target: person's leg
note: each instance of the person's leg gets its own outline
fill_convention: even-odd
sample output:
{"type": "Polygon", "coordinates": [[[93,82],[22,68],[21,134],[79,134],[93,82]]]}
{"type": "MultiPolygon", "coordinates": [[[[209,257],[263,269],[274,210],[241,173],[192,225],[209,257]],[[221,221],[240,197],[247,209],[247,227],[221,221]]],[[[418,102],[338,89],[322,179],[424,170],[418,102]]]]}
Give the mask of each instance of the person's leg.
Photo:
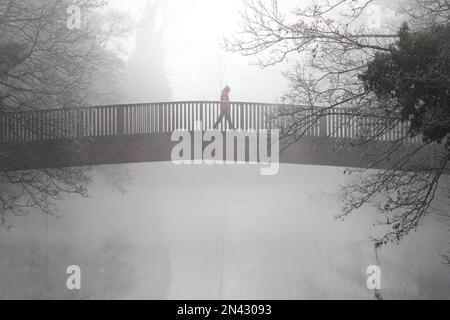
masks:
{"type": "Polygon", "coordinates": [[[222,120],[224,116],[224,112],[222,111],[221,111],[219,116],[213,127],[214,129],[218,129],[218,126],[219,124],[222,120]]]}
{"type": "Polygon", "coordinates": [[[226,121],[228,122],[229,126],[230,129],[234,129],[234,125],[232,121],[231,116],[229,111],[227,111],[225,115],[226,121]]]}

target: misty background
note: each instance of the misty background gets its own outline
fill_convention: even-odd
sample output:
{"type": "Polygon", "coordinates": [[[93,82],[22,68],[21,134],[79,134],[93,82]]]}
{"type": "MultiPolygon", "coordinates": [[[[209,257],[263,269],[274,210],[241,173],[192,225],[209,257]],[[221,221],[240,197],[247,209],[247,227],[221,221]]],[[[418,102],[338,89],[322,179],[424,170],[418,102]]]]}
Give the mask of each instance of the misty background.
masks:
{"type": "MultiPolygon", "coordinates": [[[[350,178],[343,175],[344,168],[297,165],[281,165],[276,176],[260,176],[257,165],[197,166],[177,166],[168,162],[107,166],[100,167],[89,189],[89,199],[67,196],[58,202],[58,217],[35,214],[14,218],[12,229],[0,230],[0,299],[92,298],[105,299],[296,299],[308,298],[371,299],[374,293],[366,288],[366,267],[376,263],[373,244],[369,238],[380,232],[375,209],[366,205],[344,222],[337,222],[334,218],[341,206],[339,186],[350,178]],[[82,272],[82,291],[69,291],[66,287],[66,267],[73,264],[80,265],[82,272]]],[[[276,102],[288,85],[282,74],[290,64],[263,69],[251,65],[251,59],[225,52],[221,45],[223,37],[236,31],[243,2],[238,0],[147,1],[143,0],[110,1],[110,7],[127,13],[136,25],[135,35],[122,44],[125,73],[118,94],[121,103],[190,100],[218,100],[221,88],[228,84],[231,88],[231,99],[235,101],[276,102]]],[[[433,217],[427,217],[422,227],[399,244],[380,249],[382,291],[385,298],[450,298],[450,274],[438,255],[448,247],[448,226],[433,217]]],[[[395,10],[386,7],[383,19],[395,19],[395,10]]],[[[448,212],[448,204],[439,201],[437,212],[448,212]]],[[[118,104],[116,96],[104,103],[118,104]]],[[[298,4],[293,0],[285,6],[298,4]]]]}

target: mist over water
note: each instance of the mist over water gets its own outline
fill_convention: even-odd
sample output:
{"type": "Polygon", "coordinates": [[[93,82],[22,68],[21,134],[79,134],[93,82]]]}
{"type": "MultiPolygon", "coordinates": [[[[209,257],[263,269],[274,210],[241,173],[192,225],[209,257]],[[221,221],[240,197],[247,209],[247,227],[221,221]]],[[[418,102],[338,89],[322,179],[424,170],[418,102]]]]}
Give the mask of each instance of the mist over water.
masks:
{"type": "MultiPolygon", "coordinates": [[[[343,168],[296,165],[282,165],[277,176],[260,176],[257,165],[176,166],[171,163],[127,164],[130,178],[126,192],[122,193],[100,176],[96,177],[90,189],[90,199],[76,197],[63,199],[59,204],[62,217],[56,218],[36,214],[15,220],[15,228],[0,233],[1,261],[0,298],[48,298],[227,299],[278,299],[333,298],[372,299],[374,293],[366,288],[366,268],[375,263],[373,243],[368,239],[380,230],[373,224],[377,214],[372,207],[365,207],[343,223],[333,219],[342,205],[338,187],[348,178],[342,174],[343,168]],[[73,264],[80,265],[82,272],[82,290],[66,290],[66,267],[73,264]]],[[[380,252],[382,291],[385,298],[449,298],[450,277],[439,256],[439,252],[445,252],[447,227],[429,216],[421,228],[399,244],[383,248],[380,252]]],[[[124,170],[124,166],[112,166],[113,170],[124,170]]]]}

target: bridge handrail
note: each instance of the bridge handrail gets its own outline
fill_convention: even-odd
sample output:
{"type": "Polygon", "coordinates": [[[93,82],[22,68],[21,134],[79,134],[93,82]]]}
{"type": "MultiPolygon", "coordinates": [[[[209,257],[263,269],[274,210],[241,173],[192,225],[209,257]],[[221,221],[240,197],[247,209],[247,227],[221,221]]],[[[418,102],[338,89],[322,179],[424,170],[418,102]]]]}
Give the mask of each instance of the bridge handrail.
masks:
{"type": "MultiPolygon", "coordinates": [[[[220,112],[220,101],[197,100],[199,101],[179,101],[89,106],[77,108],[28,110],[18,111],[1,111],[0,116],[0,143],[79,137],[116,136],[125,135],[170,132],[176,129],[193,130],[197,121],[202,121],[202,129],[211,129],[220,112]]],[[[273,127],[282,127],[290,122],[288,110],[292,108],[296,113],[300,109],[304,110],[306,116],[316,113],[321,116],[318,122],[304,125],[306,134],[313,136],[327,136],[335,138],[355,138],[361,135],[362,128],[370,126],[370,118],[379,117],[375,114],[355,115],[353,109],[312,107],[305,105],[298,105],[278,103],[269,103],[230,101],[230,108],[231,117],[236,127],[245,130],[252,130],[269,129],[273,127]],[[280,118],[274,123],[272,118],[277,111],[282,109],[280,118]]],[[[407,128],[405,124],[399,124],[396,132],[388,132],[379,140],[394,140],[404,135],[407,128]]],[[[226,130],[228,126],[222,122],[220,129],[226,130]]]]}

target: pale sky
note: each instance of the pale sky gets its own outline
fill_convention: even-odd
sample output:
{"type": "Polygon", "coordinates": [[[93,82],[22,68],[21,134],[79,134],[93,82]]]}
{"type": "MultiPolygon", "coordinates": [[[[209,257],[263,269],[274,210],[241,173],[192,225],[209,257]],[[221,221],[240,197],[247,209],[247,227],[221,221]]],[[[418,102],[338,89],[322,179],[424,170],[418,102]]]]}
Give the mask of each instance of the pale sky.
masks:
{"type": "MultiPolygon", "coordinates": [[[[167,4],[168,16],[164,23],[165,66],[168,74],[172,91],[172,100],[217,100],[223,86],[228,85],[232,88],[231,98],[237,101],[276,102],[288,84],[281,75],[282,67],[264,69],[249,65],[250,60],[237,54],[232,54],[224,51],[221,44],[224,36],[232,34],[238,30],[239,12],[243,5],[243,0],[195,0],[189,1],[169,0],[167,4]]],[[[138,22],[145,7],[145,0],[111,0],[111,5],[121,10],[128,11],[138,22]]],[[[131,50],[134,41],[130,41],[127,47],[131,50]]]]}
{"type": "MultiPolygon", "coordinates": [[[[221,90],[226,84],[232,88],[231,99],[235,101],[276,102],[287,88],[288,83],[281,73],[290,68],[286,63],[264,69],[249,64],[252,60],[237,54],[231,54],[222,48],[223,38],[239,31],[240,15],[244,6],[244,1],[240,0],[164,0],[166,15],[160,14],[159,25],[164,24],[164,33],[163,37],[165,52],[165,65],[172,91],[171,100],[217,100],[221,90]]],[[[369,18],[371,24],[378,23],[381,28],[391,25],[393,21],[398,20],[397,12],[393,9],[398,1],[378,0],[374,10],[368,10],[370,17],[364,17],[362,23],[367,23],[369,18]]],[[[138,22],[145,9],[146,0],[110,0],[110,4],[115,8],[127,12],[138,22]]],[[[310,1],[302,0],[278,1],[282,12],[286,13],[299,6],[305,5],[310,1]]],[[[131,38],[127,46],[131,52],[134,42],[131,38]]]]}

